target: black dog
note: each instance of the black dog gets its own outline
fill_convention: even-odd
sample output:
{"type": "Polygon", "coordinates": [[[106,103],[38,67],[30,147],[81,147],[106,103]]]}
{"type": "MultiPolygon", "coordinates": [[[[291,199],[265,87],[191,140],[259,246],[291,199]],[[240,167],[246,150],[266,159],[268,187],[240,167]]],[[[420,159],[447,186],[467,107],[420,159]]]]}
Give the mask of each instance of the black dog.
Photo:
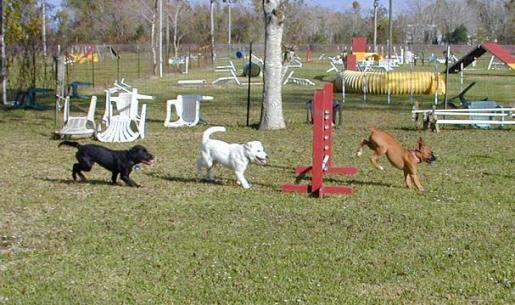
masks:
{"type": "Polygon", "coordinates": [[[86,181],[86,177],[80,172],[85,171],[90,171],[94,163],[98,163],[99,165],[112,172],[112,181],[115,185],[119,173],[121,178],[128,186],[135,187],[133,186],[139,187],[140,186],[129,177],[131,173],[133,166],[141,163],[149,165],[153,164],[154,156],[147,151],[144,146],[138,145],[134,146],[129,150],[115,151],[95,144],[82,145],[76,142],[66,141],[62,141],[58,146],[66,145],[78,148],[76,155],[78,162],[73,165],[73,178],[75,182],[78,174],[82,182],[86,181]]]}

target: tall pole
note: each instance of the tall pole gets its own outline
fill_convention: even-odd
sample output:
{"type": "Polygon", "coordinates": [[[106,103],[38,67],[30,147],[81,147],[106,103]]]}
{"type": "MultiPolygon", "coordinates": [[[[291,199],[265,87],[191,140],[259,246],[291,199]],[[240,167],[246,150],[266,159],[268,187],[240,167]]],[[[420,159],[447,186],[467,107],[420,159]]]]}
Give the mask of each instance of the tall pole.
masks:
{"type": "Polygon", "coordinates": [[[228,41],[229,53],[232,49],[231,42],[231,9],[231,5],[230,1],[227,1],[228,5],[228,41]]]}
{"type": "Polygon", "coordinates": [[[166,44],[165,53],[166,59],[165,63],[167,66],[169,72],[169,67],[170,49],[170,29],[169,25],[170,23],[170,19],[168,14],[166,14],[165,21],[165,38],[166,44]]]}
{"type": "Polygon", "coordinates": [[[163,5],[162,0],[159,0],[159,77],[162,78],[163,76],[163,5]]]}
{"type": "Polygon", "coordinates": [[[389,0],[389,11],[388,30],[388,51],[387,49],[388,55],[388,67],[390,67],[390,63],[392,47],[392,42],[393,44],[392,37],[392,0],[389,0]]]}
{"type": "Polygon", "coordinates": [[[4,35],[5,29],[4,15],[3,4],[3,0],[0,0],[0,47],[1,51],[0,68],[0,76],[2,84],[2,100],[4,105],[8,104],[7,99],[7,82],[6,59],[6,52],[4,35]]]}
{"type": "Polygon", "coordinates": [[[248,86],[247,107],[246,126],[249,127],[250,105],[251,84],[252,64],[252,40],[250,43],[249,54],[248,71],[247,69],[248,77],[248,86]]]}
{"type": "Polygon", "coordinates": [[[377,14],[378,4],[378,0],[374,0],[374,28],[373,45],[373,49],[376,54],[377,52],[377,14]]]}
{"type": "Polygon", "coordinates": [[[447,45],[445,63],[446,68],[445,79],[445,84],[444,103],[444,108],[447,109],[448,99],[448,93],[447,95],[448,90],[448,86],[449,70],[449,59],[450,49],[450,45],[447,45]]]}
{"type": "Polygon", "coordinates": [[[211,60],[212,64],[214,64],[215,52],[214,48],[215,49],[214,30],[214,1],[216,0],[211,0],[210,3],[210,28],[211,48],[211,60]]]}
{"type": "Polygon", "coordinates": [[[388,59],[387,63],[388,69],[387,75],[388,83],[388,94],[387,101],[389,105],[391,102],[391,90],[389,76],[389,72],[391,68],[391,61],[392,41],[392,0],[389,0],[389,18],[388,29],[387,50],[387,55],[388,59]]]}
{"type": "Polygon", "coordinates": [[[47,50],[46,33],[46,5],[45,1],[42,1],[42,31],[43,49],[43,55],[46,59],[47,54],[47,50]]]}

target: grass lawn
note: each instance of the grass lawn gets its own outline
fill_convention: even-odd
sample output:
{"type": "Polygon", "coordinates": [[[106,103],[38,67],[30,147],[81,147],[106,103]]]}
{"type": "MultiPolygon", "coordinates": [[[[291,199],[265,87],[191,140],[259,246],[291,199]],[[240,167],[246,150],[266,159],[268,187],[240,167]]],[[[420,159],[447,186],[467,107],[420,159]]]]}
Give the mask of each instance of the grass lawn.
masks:
{"type": "MultiPolygon", "coordinates": [[[[334,159],[336,164],[357,166],[361,170],[355,177],[332,176],[325,179],[329,184],[353,186],[354,195],[318,199],[280,192],[281,184],[294,182],[293,166],[311,163],[311,126],[305,123],[305,102],[312,97],[314,87],[285,86],[283,92],[287,129],[263,131],[245,127],[246,87],[178,87],[177,78],[205,78],[211,81],[217,76],[207,70],[198,70],[189,75],[170,75],[163,79],[129,80],[142,93],[156,95],[156,100],[149,103],[146,139],[137,141],[157,156],[157,163],[133,174],[134,181],[143,184],[141,189],[109,185],[110,174],[96,165],[88,175],[89,183],[73,183],[71,176],[75,148],[59,147],[49,134],[56,129],[53,111],[12,110],[0,113],[0,155],[4,169],[0,173],[0,304],[513,304],[515,300],[515,134],[513,129],[493,130],[446,128],[439,134],[416,130],[410,119],[409,97],[394,97],[392,105],[385,105],[385,96],[370,96],[365,104],[358,95],[348,96],[343,112],[344,124],[335,130],[334,159]],[[214,136],[229,142],[262,141],[271,158],[269,166],[251,165],[245,174],[254,187],[247,191],[236,185],[234,174],[226,169],[216,168],[217,183],[208,183],[197,180],[195,162],[204,125],[192,128],[168,129],[163,127],[165,100],[182,93],[213,95],[215,100],[201,104],[201,112],[210,125],[225,125],[228,131],[214,136]],[[389,131],[408,147],[413,147],[421,135],[440,157],[436,165],[420,165],[422,183],[428,191],[422,194],[404,187],[402,173],[383,161],[386,171],[374,170],[366,157],[356,158],[354,153],[361,138],[367,136],[369,127],[378,127],[389,131]]],[[[481,83],[502,102],[513,101],[513,72],[493,72],[481,83]]],[[[313,64],[295,74],[315,79],[318,89],[324,80],[332,79],[324,74],[329,65],[313,64]]],[[[258,124],[262,88],[256,85],[252,91],[251,123],[258,124]]],[[[91,90],[99,96],[97,119],[103,112],[102,87],[91,90]]],[[[129,148],[131,143],[105,145],[115,149],[129,148]]],[[[417,97],[427,108],[433,97],[417,97]]],[[[484,97],[485,91],[478,90],[470,96],[484,97]]],[[[83,139],[80,143],[99,143],[92,139],[83,139]]],[[[456,76],[450,86],[458,87],[456,76]]],[[[49,98],[41,102],[51,105],[53,101],[49,98]]]]}

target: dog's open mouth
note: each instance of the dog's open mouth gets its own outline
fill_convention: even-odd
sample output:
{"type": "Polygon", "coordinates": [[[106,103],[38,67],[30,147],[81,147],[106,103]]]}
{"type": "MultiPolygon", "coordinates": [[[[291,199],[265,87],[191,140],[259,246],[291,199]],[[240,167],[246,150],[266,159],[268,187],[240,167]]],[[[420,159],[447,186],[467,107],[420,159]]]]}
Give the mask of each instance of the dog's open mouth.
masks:
{"type": "Polygon", "coordinates": [[[264,165],[268,164],[267,163],[267,159],[256,157],[256,159],[255,159],[257,164],[264,165]]]}
{"type": "Polygon", "coordinates": [[[140,162],[146,165],[153,165],[154,161],[153,159],[151,160],[143,160],[140,162]]]}

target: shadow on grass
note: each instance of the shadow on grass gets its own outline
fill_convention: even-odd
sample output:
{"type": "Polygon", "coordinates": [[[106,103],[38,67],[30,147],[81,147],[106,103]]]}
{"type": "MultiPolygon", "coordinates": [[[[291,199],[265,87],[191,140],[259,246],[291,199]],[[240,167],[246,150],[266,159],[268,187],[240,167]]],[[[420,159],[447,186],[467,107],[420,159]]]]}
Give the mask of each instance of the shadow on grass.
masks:
{"type": "Polygon", "coordinates": [[[503,174],[498,174],[486,172],[481,173],[486,176],[503,177],[501,178],[511,179],[515,179],[515,175],[503,174]]]}
{"type": "MultiPolygon", "coordinates": [[[[154,173],[147,173],[148,176],[168,181],[184,183],[199,183],[206,184],[221,185],[219,186],[225,185],[229,185],[235,183],[236,179],[216,178],[213,180],[209,180],[204,178],[200,179],[195,177],[182,177],[178,176],[162,175],[154,173]]],[[[276,186],[272,185],[248,181],[252,185],[258,185],[264,187],[268,187],[273,188],[276,186]]]]}
{"type": "Polygon", "coordinates": [[[280,169],[287,170],[293,172],[295,171],[295,167],[293,166],[276,165],[274,164],[268,164],[263,166],[266,168],[269,168],[267,167],[280,169]]]}
{"type": "MultiPolygon", "coordinates": [[[[402,188],[401,186],[389,184],[389,183],[370,181],[365,181],[353,179],[347,180],[342,180],[328,177],[324,177],[324,182],[337,183],[337,184],[358,185],[370,185],[386,187],[402,188]]],[[[294,183],[298,184],[303,181],[310,181],[310,177],[306,174],[301,175],[297,176],[294,183]]]]}
{"type": "Polygon", "coordinates": [[[151,177],[160,179],[168,181],[186,183],[201,183],[210,184],[225,185],[220,181],[212,181],[205,179],[201,179],[194,177],[183,177],[166,175],[162,175],[154,173],[147,173],[146,175],[150,176],[151,177]]]}
{"type": "Polygon", "coordinates": [[[75,181],[72,179],[67,179],[47,178],[37,178],[40,180],[46,181],[48,182],[66,184],[70,185],[75,184],[84,184],[101,185],[105,185],[120,186],[123,185],[119,183],[117,184],[113,184],[112,182],[104,180],[93,180],[79,181],[75,181]]]}

